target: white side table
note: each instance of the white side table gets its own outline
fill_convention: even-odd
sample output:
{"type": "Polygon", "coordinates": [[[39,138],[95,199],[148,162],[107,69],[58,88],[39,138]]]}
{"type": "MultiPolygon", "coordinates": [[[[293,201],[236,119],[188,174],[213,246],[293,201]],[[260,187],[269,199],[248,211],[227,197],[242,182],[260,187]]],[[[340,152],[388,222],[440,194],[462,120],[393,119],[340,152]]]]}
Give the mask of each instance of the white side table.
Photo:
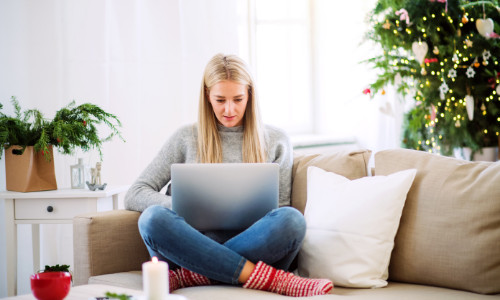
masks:
{"type": "Polygon", "coordinates": [[[5,199],[5,212],[6,232],[7,254],[7,284],[8,296],[15,296],[17,293],[17,224],[32,224],[33,260],[33,270],[35,274],[40,268],[40,245],[39,224],[72,224],[75,216],[87,213],[97,212],[97,200],[112,201],[113,210],[118,209],[118,194],[128,190],[129,186],[107,186],[104,191],[98,190],[94,191],[79,189],[62,189],[47,191],[25,193],[8,191],[0,191],[0,199],[5,199]]]}

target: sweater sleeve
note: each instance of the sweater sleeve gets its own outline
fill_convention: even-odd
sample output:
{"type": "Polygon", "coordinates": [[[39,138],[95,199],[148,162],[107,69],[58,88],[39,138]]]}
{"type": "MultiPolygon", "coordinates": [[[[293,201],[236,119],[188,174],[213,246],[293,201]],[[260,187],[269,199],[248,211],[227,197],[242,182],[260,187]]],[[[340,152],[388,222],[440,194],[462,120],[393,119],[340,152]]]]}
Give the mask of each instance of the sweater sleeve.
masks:
{"type": "Polygon", "coordinates": [[[172,135],[167,141],[156,156],[144,170],[125,195],[124,203],[127,210],[143,212],[148,207],[154,205],[160,205],[170,209],[172,208],[171,196],[159,193],[164,186],[171,180],[171,165],[174,163],[185,163],[186,137],[191,134],[191,126],[183,126],[172,135]]]}
{"type": "Polygon", "coordinates": [[[292,178],[293,156],[293,150],[291,141],[288,135],[284,131],[275,129],[270,132],[270,136],[271,145],[274,141],[275,146],[270,148],[274,153],[274,163],[278,163],[280,167],[279,174],[279,206],[290,206],[291,201],[290,201],[292,178]]]}

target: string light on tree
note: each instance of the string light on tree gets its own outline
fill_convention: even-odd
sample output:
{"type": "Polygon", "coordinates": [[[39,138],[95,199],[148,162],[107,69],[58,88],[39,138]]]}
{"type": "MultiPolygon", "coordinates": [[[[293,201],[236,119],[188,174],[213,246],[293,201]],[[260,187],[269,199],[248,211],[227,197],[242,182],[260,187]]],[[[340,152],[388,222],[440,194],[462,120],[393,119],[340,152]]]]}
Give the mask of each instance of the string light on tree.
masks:
{"type": "MultiPolygon", "coordinates": [[[[373,58],[370,62],[375,62],[383,71],[376,82],[370,86],[372,93],[383,91],[386,85],[393,84],[396,74],[406,78],[399,87],[398,93],[413,93],[417,104],[405,118],[409,125],[405,125],[404,142],[405,147],[450,155],[449,149],[466,146],[475,149],[498,145],[496,133],[500,131],[500,121],[495,122],[495,128],[491,128],[491,121],[486,117],[500,118],[500,88],[498,62],[500,50],[500,40],[494,40],[495,33],[481,32],[489,21],[483,14],[483,4],[490,7],[484,12],[490,14],[494,12],[490,8],[495,2],[480,1],[412,0],[408,7],[400,7],[402,2],[377,0],[378,9],[374,11],[374,20],[383,20],[391,25],[400,24],[387,31],[383,26],[383,22],[374,27],[373,34],[368,36],[384,48],[384,54],[396,48],[393,54],[373,58]],[[424,114],[424,107],[436,106],[436,118],[432,121],[428,111],[424,114]],[[434,65],[430,60],[435,58],[440,60],[434,65]],[[419,137],[425,137],[421,144],[417,143],[419,137]],[[482,104],[489,109],[480,110],[482,104]],[[414,24],[409,23],[410,17],[414,24]],[[390,33],[396,28],[395,34],[390,33]],[[466,87],[471,88],[466,93],[466,87]],[[466,122],[463,127],[460,122],[466,122]],[[464,141],[463,136],[469,137],[464,141]],[[411,60],[410,55],[416,58],[411,60]],[[479,101],[485,103],[473,103],[479,101]]],[[[499,24],[497,10],[490,16],[499,24]]]]}

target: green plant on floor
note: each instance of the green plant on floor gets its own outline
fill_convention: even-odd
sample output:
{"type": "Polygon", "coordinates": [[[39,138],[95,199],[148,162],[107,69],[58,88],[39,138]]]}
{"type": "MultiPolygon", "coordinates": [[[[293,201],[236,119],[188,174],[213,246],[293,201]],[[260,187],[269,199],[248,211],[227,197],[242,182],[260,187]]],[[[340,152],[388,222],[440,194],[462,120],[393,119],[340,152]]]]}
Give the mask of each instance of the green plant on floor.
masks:
{"type": "MultiPolygon", "coordinates": [[[[22,147],[13,153],[19,155],[23,154],[27,146],[34,146],[35,151],[41,151],[44,155],[45,160],[50,161],[49,145],[58,148],[59,152],[63,154],[73,154],[75,149],[79,148],[84,152],[94,149],[98,150],[100,154],[101,160],[103,155],[101,151],[102,143],[109,141],[116,135],[125,142],[118,129],[122,125],[115,115],[106,112],[96,105],[87,103],[76,106],[75,101],[57,111],[53,119],[46,119],[39,109],[30,109],[23,112],[16,97],[12,96],[11,101],[14,107],[15,113],[14,117],[8,116],[1,112],[4,105],[0,104],[0,143],[7,149],[15,145],[22,147]],[[100,139],[96,125],[103,124],[110,128],[111,132],[107,137],[100,139]]],[[[0,151],[0,159],[2,154],[0,151]]]]}
{"type": "Polygon", "coordinates": [[[395,85],[399,94],[412,96],[416,101],[416,105],[405,116],[403,147],[448,155],[452,154],[455,148],[470,147],[474,154],[485,147],[497,147],[500,130],[500,39],[500,8],[497,0],[489,1],[439,0],[379,0],[371,15],[372,28],[365,37],[379,45],[383,53],[366,61],[379,71],[378,79],[370,86],[370,92],[382,91],[388,85],[395,85]]]}

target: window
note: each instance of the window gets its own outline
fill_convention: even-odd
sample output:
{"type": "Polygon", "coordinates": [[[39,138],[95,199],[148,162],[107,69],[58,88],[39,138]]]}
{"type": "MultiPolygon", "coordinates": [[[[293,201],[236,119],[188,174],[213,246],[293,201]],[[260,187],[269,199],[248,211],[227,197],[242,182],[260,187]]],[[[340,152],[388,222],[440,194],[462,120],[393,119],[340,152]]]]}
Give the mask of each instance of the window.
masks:
{"type": "Polygon", "coordinates": [[[256,70],[257,83],[263,117],[266,123],[280,127],[292,134],[314,133],[314,122],[313,77],[311,49],[311,28],[309,0],[254,0],[250,7],[254,12],[254,21],[253,36],[255,57],[254,66],[256,70]]]}

